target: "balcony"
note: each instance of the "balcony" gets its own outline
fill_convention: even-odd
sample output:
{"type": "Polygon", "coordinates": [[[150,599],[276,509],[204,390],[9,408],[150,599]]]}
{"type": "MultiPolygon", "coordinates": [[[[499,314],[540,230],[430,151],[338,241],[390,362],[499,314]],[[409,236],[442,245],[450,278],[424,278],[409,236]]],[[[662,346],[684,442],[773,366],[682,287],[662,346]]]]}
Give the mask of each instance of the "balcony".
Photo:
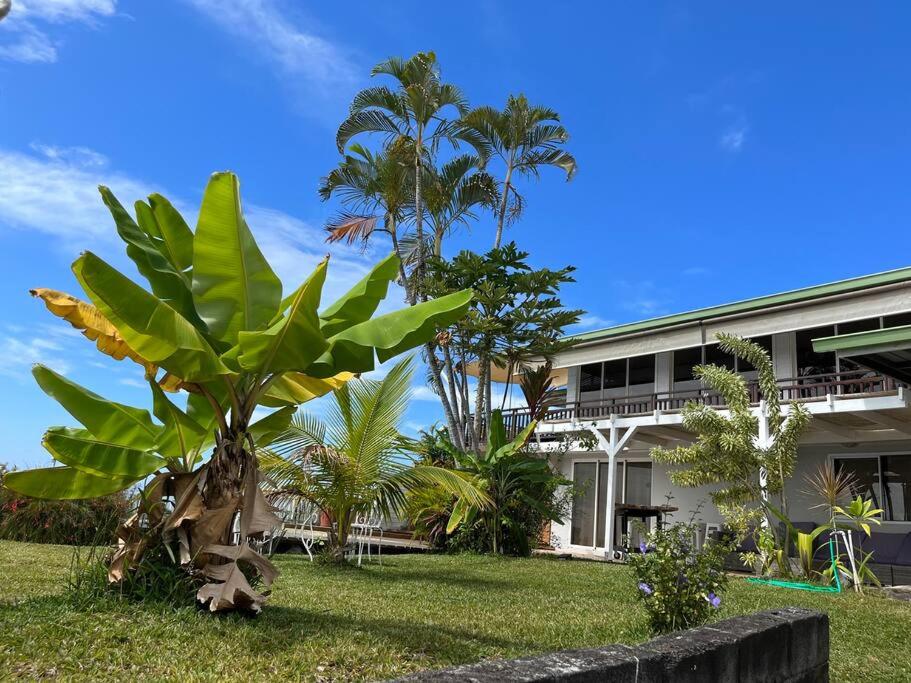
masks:
{"type": "MultiPolygon", "coordinates": [[[[726,408],[722,396],[716,392],[707,389],[685,390],[571,402],[551,407],[541,422],[581,422],[607,418],[612,415],[627,417],[646,415],[657,412],[666,413],[678,412],[688,403],[695,403],[721,409],[726,408]]],[[[895,394],[900,384],[891,378],[868,370],[854,370],[843,372],[779,379],[779,397],[782,402],[809,402],[826,400],[829,396],[840,397],[863,397],[895,394]]],[[[527,426],[531,418],[528,408],[516,408],[503,411],[504,422],[508,433],[514,434],[527,426]]],[[[752,380],[747,385],[752,404],[758,404],[760,399],[758,383],[752,380]]]]}

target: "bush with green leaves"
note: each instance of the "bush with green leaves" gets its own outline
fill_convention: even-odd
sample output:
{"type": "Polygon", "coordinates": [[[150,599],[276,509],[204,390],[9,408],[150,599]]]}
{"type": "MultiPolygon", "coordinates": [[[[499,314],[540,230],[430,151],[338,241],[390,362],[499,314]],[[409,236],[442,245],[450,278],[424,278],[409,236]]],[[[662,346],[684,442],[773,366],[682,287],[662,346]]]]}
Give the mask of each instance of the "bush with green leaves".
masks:
{"type": "Polygon", "coordinates": [[[640,544],[639,553],[630,555],[629,562],[637,583],[638,595],[647,613],[651,631],[657,635],[698,626],[706,622],[714,611],[721,608],[722,596],[727,584],[727,577],[723,569],[725,555],[731,550],[730,546],[721,541],[707,539],[702,548],[695,548],[696,527],[691,523],[675,523],[651,532],[640,544]]]}

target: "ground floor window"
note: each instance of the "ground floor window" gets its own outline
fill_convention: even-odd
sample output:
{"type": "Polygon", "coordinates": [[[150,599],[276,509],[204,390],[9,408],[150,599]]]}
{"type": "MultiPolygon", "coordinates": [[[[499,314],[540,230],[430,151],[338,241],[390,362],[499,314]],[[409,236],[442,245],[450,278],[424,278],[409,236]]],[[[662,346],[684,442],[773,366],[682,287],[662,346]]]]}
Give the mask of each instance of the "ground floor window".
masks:
{"type": "Polygon", "coordinates": [[[846,472],[853,476],[851,495],[872,499],[875,507],[883,509],[883,519],[887,521],[911,521],[911,454],[879,454],[881,455],[834,456],[833,461],[836,472],[846,472]]]}

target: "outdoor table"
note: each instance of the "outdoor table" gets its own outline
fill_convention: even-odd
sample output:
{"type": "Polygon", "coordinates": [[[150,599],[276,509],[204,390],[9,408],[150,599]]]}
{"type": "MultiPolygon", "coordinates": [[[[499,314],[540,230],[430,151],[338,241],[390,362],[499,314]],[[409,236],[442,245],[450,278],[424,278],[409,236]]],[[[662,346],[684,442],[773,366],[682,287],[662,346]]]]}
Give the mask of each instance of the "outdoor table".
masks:
{"type": "Polygon", "coordinates": [[[628,539],[629,533],[629,517],[640,519],[644,524],[648,518],[655,517],[657,528],[660,529],[663,522],[663,518],[665,514],[675,512],[679,510],[679,508],[667,505],[654,506],[650,505],[639,505],[620,503],[615,504],[615,510],[621,519],[621,538],[628,539]]]}

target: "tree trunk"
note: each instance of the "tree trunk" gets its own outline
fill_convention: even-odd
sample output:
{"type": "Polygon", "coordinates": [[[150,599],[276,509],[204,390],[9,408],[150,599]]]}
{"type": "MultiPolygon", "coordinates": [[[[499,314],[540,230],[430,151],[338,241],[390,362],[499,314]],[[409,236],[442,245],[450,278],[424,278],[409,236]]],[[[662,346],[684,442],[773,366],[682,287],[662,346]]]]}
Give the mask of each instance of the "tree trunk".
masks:
{"type": "Polygon", "coordinates": [[[415,300],[426,301],[423,290],[425,271],[423,228],[422,182],[421,173],[422,163],[421,159],[423,139],[422,141],[423,127],[418,125],[415,147],[415,228],[418,245],[418,257],[416,266],[417,276],[415,286],[415,300]]]}
{"type": "Polygon", "coordinates": [[[473,431],[475,444],[479,449],[482,442],[483,430],[483,422],[485,414],[484,400],[486,395],[486,376],[489,371],[489,362],[485,351],[479,355],[479,366],[475,404],[473,431]]]}
{"type": "Polygon", "coordinates": [[[513,162],[513,155],[511,152],[504,181],[503,194],[501,198],[501,204],[498,213],[498,220],[494,248],[500,248],[502,237],[505,220],[505,215],[508,204],[508,198],[511,185],[511,178],[513,162]]]}
{"type": "Polygon", "coordinates": [[[432,343],[428,342],[425,345],[425,354],[432,373],[432,379],[435,385],[434,390],[439,397],[444,411],[451,437],[455,445],[460,449],[464,449],[452,408],[449,401],[442,381],[441,372],[439,365],[439,360],[435,354],[432,343]]]}
{"type": "Polygon", "coordinates": [[[460,450],[465,450],[465,425],[461,418],[462,414],[462,409],[460,405],[459,395],[453,362],[451,353],[448,345],[442,346],[444,361],[444,366],[448,381],[450,402],[453,413],[453,421],[456,432],[453,436],[454,442],[460,450]]]}

